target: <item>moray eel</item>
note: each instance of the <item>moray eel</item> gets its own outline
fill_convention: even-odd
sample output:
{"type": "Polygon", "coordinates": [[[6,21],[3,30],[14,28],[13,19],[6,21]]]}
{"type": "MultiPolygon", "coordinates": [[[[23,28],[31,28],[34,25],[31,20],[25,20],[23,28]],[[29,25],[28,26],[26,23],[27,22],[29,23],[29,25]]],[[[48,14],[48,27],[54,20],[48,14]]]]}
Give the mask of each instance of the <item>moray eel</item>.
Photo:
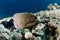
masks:
{"type": "Polygon", "coordinates": [[[15,13],[17,14],[13,15],[13,18],[14,22],[13,22],[15,26],[15,27],[19,29],[20,27],[21,29],[28,28],[32,28],[36,23],[37,17],[34,15],[30,13],[24,12],[26,13],[15,13]]]}

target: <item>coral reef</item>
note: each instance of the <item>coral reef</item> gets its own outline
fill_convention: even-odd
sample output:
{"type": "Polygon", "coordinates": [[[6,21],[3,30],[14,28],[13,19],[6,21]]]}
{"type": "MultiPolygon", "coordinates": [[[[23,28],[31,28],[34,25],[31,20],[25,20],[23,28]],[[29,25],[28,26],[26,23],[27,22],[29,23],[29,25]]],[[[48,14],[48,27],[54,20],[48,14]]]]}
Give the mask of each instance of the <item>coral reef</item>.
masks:
{"type": "Polygon", "coordinates": [[[12,16],[14,17],[10,17],[6,18],[0,20],[0,40],[60,40],[60,6],[56,3],[55,2],[53,6],[51,3],[48,7],[48,10],[42,11],[35,13],[36,14],[26,12],[22,13],[17,13],[14,15],[12,16]]]}

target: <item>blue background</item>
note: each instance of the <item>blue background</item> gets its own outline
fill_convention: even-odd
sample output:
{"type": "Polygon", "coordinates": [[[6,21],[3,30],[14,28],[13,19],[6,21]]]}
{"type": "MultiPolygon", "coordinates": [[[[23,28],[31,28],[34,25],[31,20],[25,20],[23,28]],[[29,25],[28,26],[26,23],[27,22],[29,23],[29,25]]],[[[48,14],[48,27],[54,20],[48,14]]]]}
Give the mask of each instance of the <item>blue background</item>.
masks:
{"type": "Polygon", "coordinates": [[[53,3],[58,3],[60,6],[60,0],[0,0],[0,19],[6,17],[12,16],[14,13],[21,12],[38,12],[38,11],[47,9],[47,7],[50,3],[55,4],[53,3]]]}

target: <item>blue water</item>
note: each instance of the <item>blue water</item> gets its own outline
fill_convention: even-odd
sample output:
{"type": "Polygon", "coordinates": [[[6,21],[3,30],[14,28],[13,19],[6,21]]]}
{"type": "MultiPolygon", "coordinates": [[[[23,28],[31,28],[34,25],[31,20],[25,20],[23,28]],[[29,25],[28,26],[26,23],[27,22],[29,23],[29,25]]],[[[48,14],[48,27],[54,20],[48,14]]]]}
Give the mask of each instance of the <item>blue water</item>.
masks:
{"type": "Polygon", "coordinates": [[[37,12],[41,10],[46,10],[48,5],[51,3],[54,4],[54,3],[58,3],[60,6],[60,0],[0,0],[0,19],[6,17],[12,16],[14,13],[21,12],[37,12]]]}

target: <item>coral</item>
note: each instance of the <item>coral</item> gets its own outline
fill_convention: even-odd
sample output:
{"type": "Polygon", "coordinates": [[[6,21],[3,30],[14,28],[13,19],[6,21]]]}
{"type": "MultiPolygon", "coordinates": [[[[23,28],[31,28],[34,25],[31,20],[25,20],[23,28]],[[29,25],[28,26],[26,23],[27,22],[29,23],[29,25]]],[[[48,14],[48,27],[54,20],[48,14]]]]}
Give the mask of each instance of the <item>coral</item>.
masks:
{"type": "Polygon", "coordinates": [[[14,15],[12,16],[14,17],[5,18],[0,20],[0,40],[60,40],[60,6],[58,4],[54,3],[54,5],[50,4],[48,7],[48,10],[42,11],[40,11],[34,14],[26,12],[24,13],[17,13],[14,15]],[[13,30],[12,31],[12,29],[13,29],[13,30]]]}

